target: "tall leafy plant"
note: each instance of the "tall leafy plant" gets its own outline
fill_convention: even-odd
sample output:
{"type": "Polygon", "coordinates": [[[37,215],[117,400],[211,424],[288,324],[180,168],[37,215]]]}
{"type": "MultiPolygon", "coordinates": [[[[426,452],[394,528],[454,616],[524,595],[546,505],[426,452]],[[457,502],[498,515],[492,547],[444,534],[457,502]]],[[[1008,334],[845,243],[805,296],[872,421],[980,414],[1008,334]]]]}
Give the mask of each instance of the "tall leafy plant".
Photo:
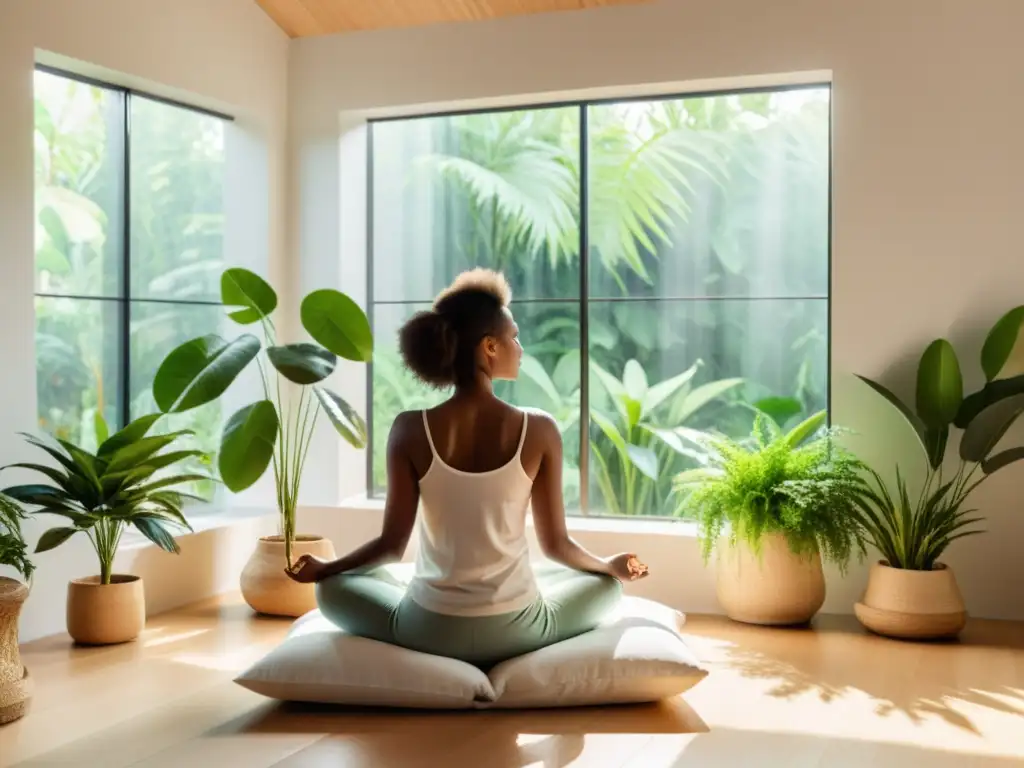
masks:
{"type": "Polygon", "coordinates": [[[697,455],[685,438],[690,431],[686,425],[702,408],[744,382],[738,378],[716,380],[694,387],[691,383],[701,366],[700,360],[682,373],[651,385],[642,367],[635,359],[626,362],[621,380],[594,363],[590,368],[609,397],[614,412],[606,412],[599,407],[591,407],[589,416],[594,427],[590,447],[596,481],[610,513],[618,515],[659,514],[658,506],[669,498],[675,462],[681,457],[693,458],[697,455]]]}
{"type": "Polygon", "coordinates": [[[11,465],[38,473],[51,482],[15,486],[4,489],[3,494],[42,513],[64,517],[69,524],[49,529],[42,534],[36,548],[37,553],[53,549],[80,532],[87,535],[99,559],[101,584],[110,584],[114,557],[126,526],[131,525],[163,550],[174,553],[180,551],[173,534],[175,528],[191,530],[182,512],[183,505],[191,496],[176,489],[180,486],[207,478],[202,474],[173,473],[179,463],[201,455],[199,450],[164,450],[188,432],[182,431],[159,435],[148,434],[162,414],[149,414],[134,421],[109,437],[102,419],[96,420],[98,449],[93,454],[65,440],[50,441],[24,435],[29,444],[45,452],[56,464],[19,463],[11,465]]]}
{"type": "Polygon", "coordinates": [[[674,482],[681,495],[677,513],[697,518],[704,559],[708,558],[722,535],[727,534],[730,545],[744,543],[757,553],[765,536],[776,532],[785,536],[793,553],[804,555],[816,553],[842,568],[861,547],[860,529],[857,524],[856,507],[863,484],[861,462],[835,442],[835,431],[821,429],[827,416],[823,410],[784,433],[768,415],[757,415],[751,441],[737,441],[723,437],[702,436],[696,441],[707,451],[707,466],[679,474],[674,482]]]}
{"type": "Polygon", "coordinates": [[[973,516],[976,511],[964,508],[972,492],[993,473],[1024,458],[1024,445],[996,450],[1005,435],[1024,410],[1024,305],[1005,314],[988,333],[979,358],[986,383],[978,390],[965,396],[960,364],[953,346],[943,338],[930,343],[919,360],[913,409],[881,384],[865,377],[859,377],[890,404],[912,428],[928,464],[921,492],[913,502],[904,478],[897,470],[897,492],[891,495],[882,479],[873,473],[874,484],[864,496],[861,524],[893,567],[929,570],[948,545],[958,538],[980,532],[972,527],[981,519],[973,516]],[[952,428],[961,430],[956,465],[950,472],[947,451],[952,428]]]}
{"type": "Polygon", "coordinates": [[[165,413],[186,412],[217,399],[255,359],[265,397],[238,410],[225,423],[217,462],[223,483],[236,493],[253,485],[272,465],[287,561],[290,566],[300,483],[318,417],[323,412],[343,439],[360,450],[366,443],[366,426],[360,415],[340,396],[322,385],[334,370],[339,358],[365,363],[372,358],[373,340],[366,315],[352,299],[335,289],[322,289],[311,292],[301,302],[300,315],[303,327],[317,343],[279,344],[271,317],[279,302],[273,288],[255,273],[238,267],[224,271],[221,282],[221,302],[232,309],[227,316],[241,326],[259,326],[265,339],[247,332],[230,341],[214,333],[187,341],[171,352],[157,370],[152,391],[158,407],[165,413]],[[289,397],[289,383],[299,387],[298,397],[289,397]]]}

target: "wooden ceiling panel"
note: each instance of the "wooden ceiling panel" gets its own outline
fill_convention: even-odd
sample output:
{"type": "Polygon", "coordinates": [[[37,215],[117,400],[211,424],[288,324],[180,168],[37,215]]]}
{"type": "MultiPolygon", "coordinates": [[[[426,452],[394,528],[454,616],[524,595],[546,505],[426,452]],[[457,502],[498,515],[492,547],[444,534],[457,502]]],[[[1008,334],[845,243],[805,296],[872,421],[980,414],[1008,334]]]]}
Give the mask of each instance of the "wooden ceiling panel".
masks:
{"type": "Polygon", "coordinates": [[[294,38],[378,29],[416,26],[442,23],[476,21],[519,15],[580,10],[609,6],[642,4],[651,0],[254,0],[289,36],[294,38]]]}

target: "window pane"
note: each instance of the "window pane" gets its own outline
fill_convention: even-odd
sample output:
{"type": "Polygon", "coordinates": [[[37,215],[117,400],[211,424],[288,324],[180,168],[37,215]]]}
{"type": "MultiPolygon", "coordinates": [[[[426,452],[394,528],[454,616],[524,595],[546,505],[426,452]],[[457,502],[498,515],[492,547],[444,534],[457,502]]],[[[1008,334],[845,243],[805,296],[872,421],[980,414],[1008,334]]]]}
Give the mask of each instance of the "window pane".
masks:
{"type": "Polygon", "coordinates": [[[35,125],[34,129],[36,292],[53,294],[115,297],[120,295],[123,181],[123,97],[118,93],[39,71],[34,75],[35,125]]]}
{"type": "Polygon", "coordinates": [[[589,109],[590,296],[732,297],[737,296],[825,297],[827,292],[829,219],[829,88],[808,88],[793,91],[595,105],[589,109]]]}
{"type": "Polygon", "coordinates": [[[219,280],[223,265],[224,199],[224,122],[220,119],[133,95],[131,102],[131,288],[133,298],[189,299],[218,300],[219,280]]]}
{"type": "Polygon", "coordinates": [[[100,412],[112,428],[118,421],[118,396],[121,386],[121,372],[119,368],[119,329],[120,302],[108,300],[76,299],[36,297],[36,319],[37,413],[39,425],[42,430],[91,450],[95,447],[95,415],[100,412]]]}
{"type": "Polygon", "coordinates": [[[751,404],[770,396],[792,400],[790,423],[827,406],[827,302],[823,300],[740,300],[590,302],[590,376],[591,438],[589,511],[593,514],[634,515],[669,515],[673,510],[671,483],[674,474],[696,465],[686,454],[687,445],[671,431],[679,427],[716,431],[742,438],[752,427],[754,411],[751,404]]]}
{"type": "Polygon", "coordinates": [[[517,298],[571,298],[579,296],[579,172],[579,108],[563,108],[475,114],[377,123],[372,125],[374,300],[380,302],[412,301],[429,302],[462,270],[480,265],[505,271],[517,298]]]}
{"type": "MultiPolygon", "coordinates": [[[[168,353],[182,343],[190,339],[212,333],[222,332],[222,326],[226,325],[222,307],[206,305],[178,305],[162,302],[130,302],[130,357],[131,417],[135,418],[158,410],[152,395],[152,383],[157,370],[168,353]]],[[[195,436],[186,436],[175,443],[176,449],[196,448],[208,452],[214,466],[222,425],[222,405],[219,399],[202,407],[180,414],[171,414],[161,419],[153,430],[154,434],[186,429],[194,432],[195,436]]],[[[178,467],[191,471],[208,472],[211,463],[194,460],[178,467]]],[[[192,492],[210,498],[214,490],[213,483],[200,483],[192,488],[192,492]]]]}
{"type": "MultiPolygon", "coordinates": [[[[580,379],[579,332],[579,307],[576,302],[556,303],[517,302],[511,307],[520,328],[525,359],[517,382],[496,382],[496,393],[506,401],[522,406],[541,408],[555,416],[562,428],[565,450],[564,486],[567,507],[575,507],[579,501],[579,383],[580,379]]],[[[424,386],[404,367],[397,349],[397,333],[402,323],[416,312],[429,307],[425,305],[378,305],[373,309],[374,331],[377,342],[373,368],[373,404],[371,446],[375,492],[382,492],[386,485],[385,451],[388,432],[397,414],[403,411],[429,408],[443,401],[449,395],[424,386]]]]}

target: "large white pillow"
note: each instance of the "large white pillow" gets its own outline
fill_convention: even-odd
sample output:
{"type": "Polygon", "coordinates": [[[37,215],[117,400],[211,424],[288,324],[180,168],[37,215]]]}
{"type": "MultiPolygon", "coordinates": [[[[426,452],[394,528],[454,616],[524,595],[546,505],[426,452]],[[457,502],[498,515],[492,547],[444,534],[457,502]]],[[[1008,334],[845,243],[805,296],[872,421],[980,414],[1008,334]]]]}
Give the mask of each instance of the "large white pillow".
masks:
{"type": "Polygon", "coordinates": [[[646,702],[667,698],[688,690],[707,675],[678,633],[683,615],[654,602],[638,598],[625,598],[619,610],[598,628],[583,635],[500,664],[488,676],[469,664],[347,635],[314,611],[299,619],[280,646],[235,679],[241,685],[265,696],[285,700],[369,706],[391,706],[421,708],[553,707],[646,702]]]}

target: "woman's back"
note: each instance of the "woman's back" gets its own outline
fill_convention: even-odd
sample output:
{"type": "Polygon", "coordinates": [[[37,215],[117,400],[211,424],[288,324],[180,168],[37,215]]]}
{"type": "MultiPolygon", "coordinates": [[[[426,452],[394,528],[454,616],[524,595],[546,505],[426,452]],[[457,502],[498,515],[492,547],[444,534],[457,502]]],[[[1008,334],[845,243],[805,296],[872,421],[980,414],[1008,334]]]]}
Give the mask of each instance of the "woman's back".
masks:
{"type": "Polygon", "coordinates": [[[523,450],[529,431],[528,414],[495,401],[478,408],[452,402],[420,415],[426,450],[415,451],[421,502],[416,576],[410,587],[410,597],[423,607],[439,613],[465,616],[502,614],[520,610],[536,600],[537,590],[530,564],[525,528],[533,480],[523,463],[523,450]]]}

